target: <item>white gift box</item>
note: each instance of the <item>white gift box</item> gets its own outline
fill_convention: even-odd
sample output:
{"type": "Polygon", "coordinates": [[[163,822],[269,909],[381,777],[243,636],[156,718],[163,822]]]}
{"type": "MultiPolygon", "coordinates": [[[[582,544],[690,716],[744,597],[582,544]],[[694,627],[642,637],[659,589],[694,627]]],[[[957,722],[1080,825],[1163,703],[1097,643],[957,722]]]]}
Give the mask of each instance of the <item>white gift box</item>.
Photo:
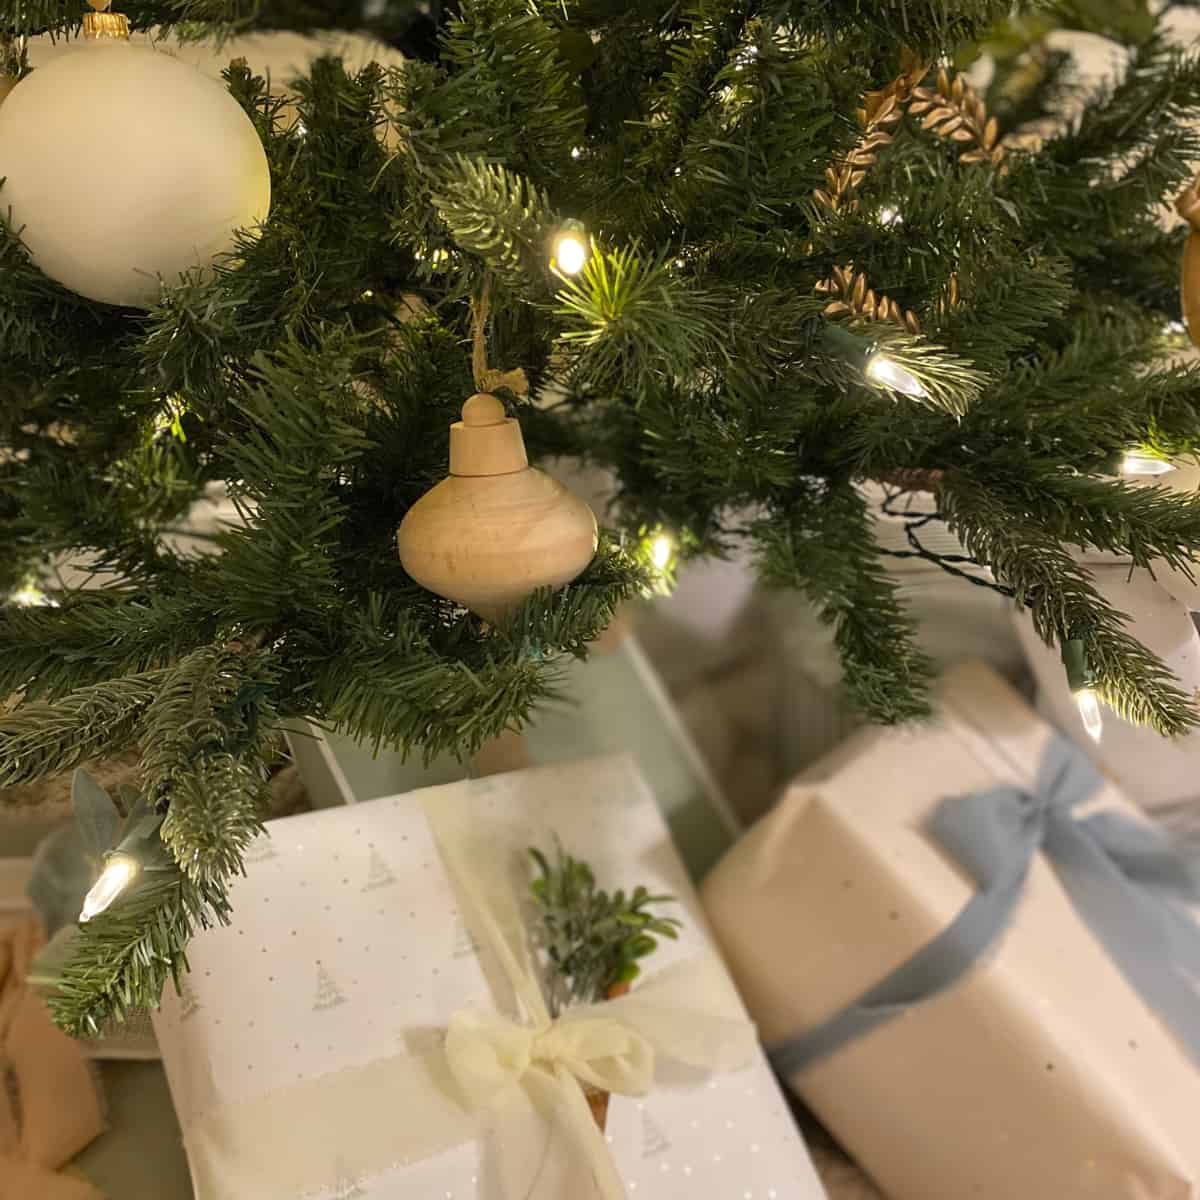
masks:
{"type": "MultiPolygon", "coordinates": [[[[1085,925],[1054,869],[1040,853],[1034,860],[1012,923],[992,951],[949,991],[915,1006],[788,1079],[790,1084],[894,1200],[1196,1200],[1200,1195],[1200,1072],[1085,925]]],[[[943,800],[1010,785],[1029,789],[1054,734],[1003,680],[979,664],[952,670],[943,682],[939,718],[929,726],[862,732],[801,778],[705,881],[704,902],[732,970],[767,1045],[783,1043],[818,1026],[911,957],[951,923],[975,891],[972,878],[931,839],[924,822],[943,800]]],[[[1135,811],[1107,783],[1088,805],[1137,819],[1135,811]]]]}
{"type": "MultiPolygon", "coordinates": [[[[588,861],[607,890],[642,885],[678,898],[669,909],[685,922],[678,942],[666,942],[646,963],[644,988],[657,972],[712,952],[701,908],[652,796],[630,758],[618,757],[516,772],[279,820],[252,848],[247,876],[232,888],[233,926],[199,934],[189,949],[191,971],[179,996],[168,988],[155,1024],[189,1158],[197,1200],[261,1200],[277,1194],[275,1177],[287,1177],[278,1194],[377,1200],[490,1197],[480,1145],[465,1144],[423,1161],[368,1168],[328,1130],[333,1122],[320,1106],[324,1082],[382,1061],[436,1051],[452,1012],[491,1004],[488,979],[425,812],[443,804],[466,805],[472,827],[504,861],[520,864],[529,846],[550,847],[556,834],[568,851],[588,861]],[[270,1113],[273,1097],[291,1096],[312,1082],[311,1120],[287,1131],[288,1151],[277,1157],[267,1133],[245,1127],[246,1113],[270,1113]],[[238,1132],[226,1140],[212,1136],[223,1124],[238,1132]]],[[[751,1065],[725,1074],[677,1073],[639,1100],[614,1094],[607,1123],[611,1152],[629,1197],[816,1200],[824,1195],[784,1100],[760,1050],[751,1065]]],[[[365,1089],[356,1097],[364,1124],[384,1115],[396,1132],[396,1160],[402,1159],[405,1127],[419,1118],[403,1096],[365,1089]]]]}

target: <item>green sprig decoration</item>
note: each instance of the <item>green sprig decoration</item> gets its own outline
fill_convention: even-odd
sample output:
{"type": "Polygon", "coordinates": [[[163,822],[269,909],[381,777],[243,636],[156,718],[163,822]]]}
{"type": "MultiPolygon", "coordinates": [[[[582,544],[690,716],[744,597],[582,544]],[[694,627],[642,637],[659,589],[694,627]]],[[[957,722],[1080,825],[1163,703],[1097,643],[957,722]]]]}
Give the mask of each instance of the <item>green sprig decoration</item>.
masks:
{"type": "Polygon", "coordinates": [[[641,972],[640,961],[656,950],[658,937],[676,939],[681,923],[677,918],[657,916],[650,906],[671,902],[672,896],[654,895],[640,885],[627,895],[622,889],[611,894],[598,887],[590,865],[573,857],[557,841],[553,862],[536,847],[529,851],[539,873],[530,888],[541,918],[539,943],[546,956],[548,999],[553,1016],[572,1004],[597,1003],[609,998],[613,987],[631,984],[641,972]]]}

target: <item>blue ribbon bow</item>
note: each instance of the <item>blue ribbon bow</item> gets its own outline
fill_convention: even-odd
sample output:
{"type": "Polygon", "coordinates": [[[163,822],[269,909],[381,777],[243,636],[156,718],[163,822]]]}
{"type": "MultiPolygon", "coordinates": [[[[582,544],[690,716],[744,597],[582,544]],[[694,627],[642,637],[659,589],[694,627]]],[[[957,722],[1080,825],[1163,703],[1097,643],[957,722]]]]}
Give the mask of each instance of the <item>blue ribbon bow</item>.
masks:
{"type": "Polygon", "coordinates": [[[786,1076],[799,1072],[910,1008],[950,990],[995,945],[1012,920],[1036,852],[1041,848],[1053,865],[1080,917],[1133,987],[1170,1028],[1198,1066],[1200,1052],[1200,927],[1180,905],[1200,903],[1200,864],[1184,855],[1160,827],[1110,811],[1079,818],[1072,812],[1098,790],[1103,780],[1089,761],[1063,738],[1054,738],[1043,757],[1033,793],[1012,785],[942,801],[927,823],[928,832],[976,879],[978,889],[952,923],[906,962],[827,1021],[769,1050],[774,1068],[786,1076]]]}

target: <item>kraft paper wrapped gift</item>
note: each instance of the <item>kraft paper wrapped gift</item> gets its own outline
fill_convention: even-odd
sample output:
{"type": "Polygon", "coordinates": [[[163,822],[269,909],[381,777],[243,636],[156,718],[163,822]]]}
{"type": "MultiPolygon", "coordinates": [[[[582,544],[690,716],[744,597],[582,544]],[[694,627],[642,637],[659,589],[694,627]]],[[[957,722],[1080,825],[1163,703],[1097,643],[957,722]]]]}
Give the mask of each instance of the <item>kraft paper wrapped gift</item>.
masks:
{"type": "MultiPolygon", "coordinates": [[[[280,820],[252,848],[247,876],[233,888],[233,926],[202,933],[193,941],[181,996],[168,988],[155,1024],[199,1200],[290,1200],[301,1197],[371,1200],[591,1200],[591,1196],[693,1200],[697,1196],[760,1200],[822,1200],[824,1192],[725,968],[711,946],[701,909],[653,798],[629,757],[616,757],[465,781],[280,820]],[[636,1025],[660,1051],[716,997],[720,1014],[687,1049],[704,1057],[728,1041],[738,1053],[709,1072],[670,1053],[658,1055],[652,1087],[641,1096],[612,1094],[606,1140],[598,1133],[573,1075],[562,1079],[545,1037],[566,1038],[585,1010],[573,1009],[533,1043],[533,1063],[487,1133],[430,1154],[444,1118],[462,1099],[442,1069],[463,1033],[500,1029],[497,1058],[465,1056],[468,1063],[524,1061],[511,1047],[525,1035],[495,1020],[513,1015],[505,989],[523,998],[528,1028],[533,1008],[518,961],[528,917],[512,900],[529,897],[529,845],[552,849],[556,835],[567,851],[587,861],[607,890],[642,885],[678,898],[670,908],[684,923],[678,942],[663,942],[628,996],[597,1005],[592,1015],[636,1025]],[[565,1184],[546,1187],[568,1110],[554,1079],[568,1089],[608,1167],[590,1167],[572,1155],[565,1184]],[[528,1149],[537,1170],[522,1175],[516,1148],[528,1149]],[[594,1182],[615,1168],[606,1190],[594,1182]]],[[[608,1046],[603,1069],[631,1069],[637,1056],[608,1046]]]]}
{"type": "MultiPolygon", "coordinates": [[[[1196,1200],[1200,1195],[1200,1071],[1173,1033],[1132,986],[1086,924],[1043,851],[1034,857],[1011,922],[992,950],[950,989],[895,1016],[790,1076],[788,1082],[894,1200],[1196,1200]]],[[[998,675],[970,664],[952,671],[943,682],[939,719],[929,726],[862,732],[807,774],[716,868],[703,887],[705,905],[739,987],[768,1047],[783,1045],[832,1018],[945,930],[976,893],[976,881],[930,837],[929,819],[950,798],[989,794],[1006,784],[1029,792],[1057,737],[998,675]]],[[[1141,820],[1115,789],[1103,781],[1082,812],[1112,811],[1141,820]]]]}

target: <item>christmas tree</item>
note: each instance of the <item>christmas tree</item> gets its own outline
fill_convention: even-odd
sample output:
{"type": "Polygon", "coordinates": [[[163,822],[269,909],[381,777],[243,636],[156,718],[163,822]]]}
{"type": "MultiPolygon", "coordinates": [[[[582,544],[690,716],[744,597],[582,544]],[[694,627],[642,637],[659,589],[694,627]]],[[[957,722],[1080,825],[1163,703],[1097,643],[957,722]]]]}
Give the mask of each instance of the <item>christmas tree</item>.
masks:
{"type": "MultiPolygon", "coordinates": [[[[765,581],[803,593],[833,628],[850,698],[868,719],[892,723],[923,715],[931,670],[873,539],[864,481],[929,494],[970,553],[1063,651],[1075,683],[1168,736],[1195,726],[1197,711],[1163,665],[1130,635],[1073,555],[1083,545],[1188,571],[1200,544],[1200,500],[1119,478],[1127,454],[1152,464],[1200,449],[1200,373],[1164,361],[1180,311],[1177,281],[1184,234],[1160,221],[1199,157],[1200,63],[1169,48],[1152,18],[1127,22],[1128,68],[1067,124],[1052,121],[1071,95],[1063,59],[1038,47],[1036,28],[1008,18],[995,45],[1010,48],[983,94],[957,72],[1013,7],[1005,0],[688,0],[461,0],[402,69],[318,59],[286,100],[235,60],[224,78],[264,147],[272,191],[269,216],[209,269],[155,282],[145,309],[89,301],[46,275],[34,259],[36,216],[0,228],[0,592],[0,696],[18,696],[0,719],[0,785],[31,782],[100,754],[140,750],[142,783],[176,867],[143,879],[87,924],[55,1005],[63,1027],[82,1033],[157,997],[195,929],[228,915],[226,889],[265,813],[264,751],[284,718],[311,717],[404,752],[467,754],[524,719],[553,688],[562,656],[583,654],[622,601],[656,587],[664,557],[718,554],[749,538],[765,581]],[[532,460],[573,455],[611,470],[620,489],[592,562],[567,586],[542,589],[490,620],[418,585],[397,557],[396,527],[447,470],[449,428],[469,395],[492,392],[520,422],[532,460]],[[171,539],[199,495],[227,486],[243,524],[211,535],[210,555],[188,554],[171,539]],[[82,554],[100,588],[63,587],[47,567],[82,554]]],[[[123,7],[134,29],[174,26],[187,32],[360,26],[394,39],[412,28],[408,6],[137,0],[123,7]]],[[[82,14],[59,0],[0,0],[6,62],[21,74],[26,35],[75,33],[82,14]]],[[[178,112],[180,145],[204,135],[178,112]]]]}

